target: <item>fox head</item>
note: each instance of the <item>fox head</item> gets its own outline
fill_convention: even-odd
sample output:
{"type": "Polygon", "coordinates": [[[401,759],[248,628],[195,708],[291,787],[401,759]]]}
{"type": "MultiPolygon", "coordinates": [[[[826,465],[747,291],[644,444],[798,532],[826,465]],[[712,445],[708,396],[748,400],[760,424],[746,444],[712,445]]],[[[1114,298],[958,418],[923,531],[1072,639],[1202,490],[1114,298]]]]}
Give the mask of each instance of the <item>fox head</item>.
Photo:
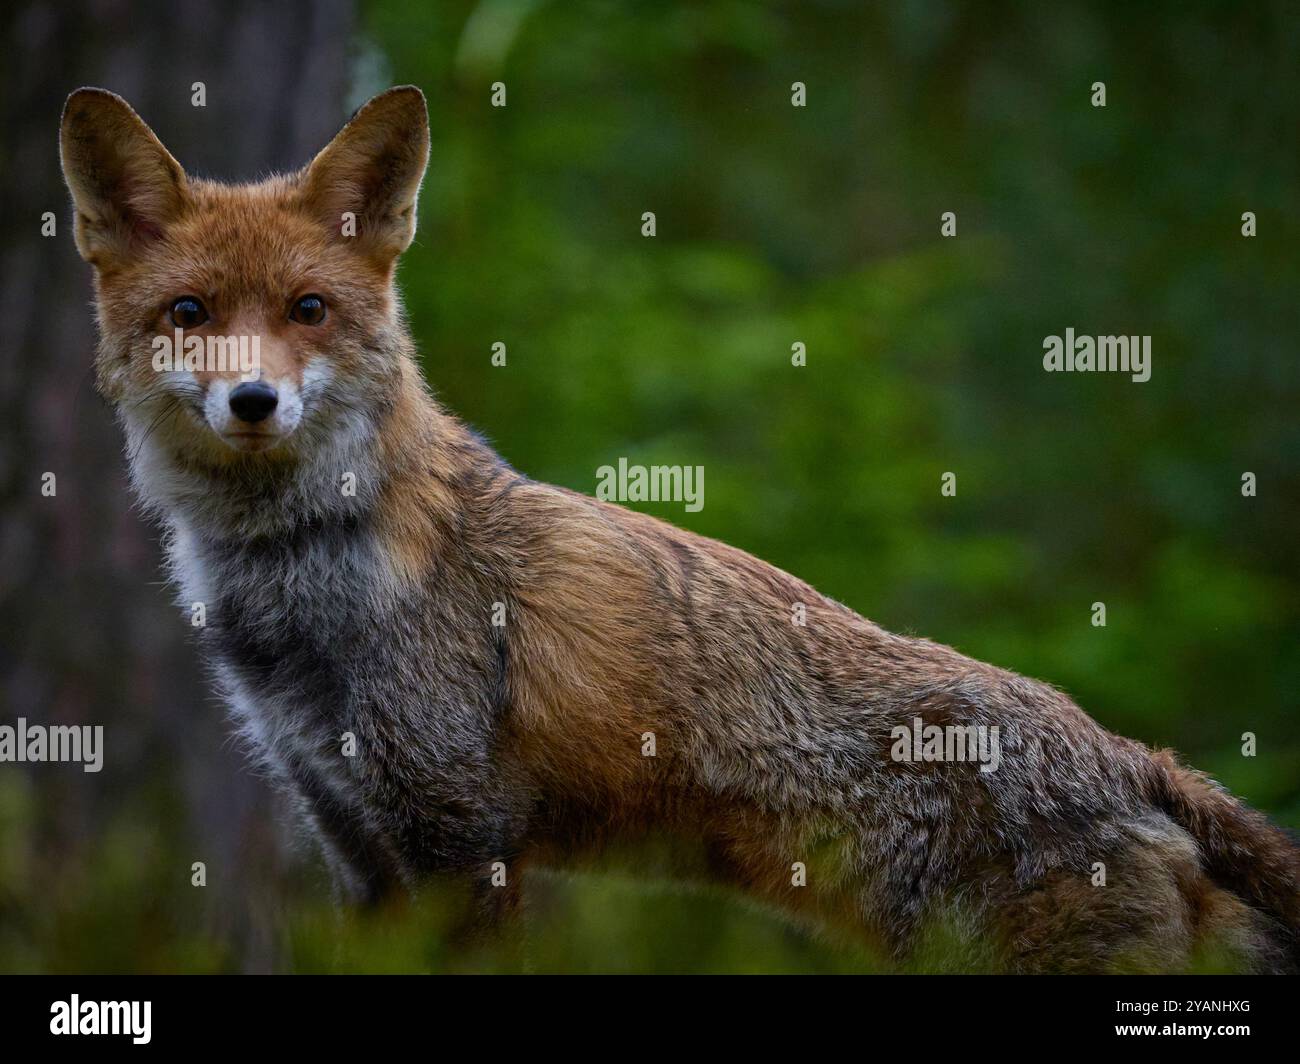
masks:
{"type": "Polygon", "coordinates": [[[83,88],[70,95],[61,118],[61,164],[75,207],[75,246],[94,269],[100,342],[96,360],[97,387],[116,408],[136,449],[146,444],[188,468],[255,470],[259,464],[294,462],[338,435],[355,435],[374,425],[409,355],[394,280],[396,261],[415,235],[417,195],[430,152],[425,98],[417,87],[391,89],[368,102],[302,171],[252,184],[231,185],[190,177],[124,99],[103,89],[83,88]]]}

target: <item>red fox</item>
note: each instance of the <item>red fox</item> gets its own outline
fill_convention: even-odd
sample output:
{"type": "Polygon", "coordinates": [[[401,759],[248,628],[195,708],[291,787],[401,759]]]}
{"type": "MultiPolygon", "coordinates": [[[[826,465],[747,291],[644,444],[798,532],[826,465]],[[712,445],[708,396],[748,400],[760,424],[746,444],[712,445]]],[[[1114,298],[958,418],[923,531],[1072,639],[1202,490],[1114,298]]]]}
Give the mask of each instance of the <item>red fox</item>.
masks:
{"type": "Polygon", "coordinates": [[[485,918],[509,912],[522,871],[661,836],[695,859],[694,870],[825,928],[842,928],[904,964],[932,921],[945,920],[1011,972],[1184,971],[1205,946],[1220,947],[1251,971],[1293,971],[1300,962],[1300,853],[1283,831],[1172,756],[1107,732],[1060,692],[925,640],[892,635],[792,576],[730,546],[518,473],[433,399],[418,367],[395,285],[395,262],[411,241],[430,142],[425,97],[409,85],[375,96],[301,172],[234,186],[190,177],[124,100],[100,88],[73,92],[61,118],[61,160],[75,208],[75,244],[93,268],[100,331],[96,382],[123,425],[133,486],[164,531],[170,570],[186,612],[203,603],[202,648],[242,733],[299,804],[349,895],[371,901],[439,874],[480,885],[485,918]]]}

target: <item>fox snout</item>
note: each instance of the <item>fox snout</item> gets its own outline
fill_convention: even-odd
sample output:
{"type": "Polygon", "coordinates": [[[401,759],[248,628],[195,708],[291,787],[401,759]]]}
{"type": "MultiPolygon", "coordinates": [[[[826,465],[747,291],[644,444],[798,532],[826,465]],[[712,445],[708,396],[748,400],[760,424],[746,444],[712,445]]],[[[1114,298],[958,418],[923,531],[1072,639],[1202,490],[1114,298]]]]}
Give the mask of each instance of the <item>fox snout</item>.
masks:
{"type": "Polygon", "coordinates": [[[274,412],[278,403],[278,391],[262,380],[241,383],[231,390],[229,404],[232,412],[239,420],[249,424],[256,424],[262,422],[274,412]]]}
{"type": "Polygon", "coordinates": [[[208,387],[208,400],[203,409],[208,425],[226,445],[242,451],[268,450],[297,428],[304,409],[296,388],[287,380],[279,381],[279,387],[260,377],[251,381],[215,380],[208,387]],[[281,389],[285,394],[285,402],[281,403],[281,389]]]}
{"type": "Polygon", "coordinates": [[[203,413],[207,425],[226,445],[240,451],[260,451],[269,449],[281,442],[299,427],[304,413],[303,383],[290,374],[277,375],[264,372],[253,380],[219,375],[207,382],[203,413]]]}

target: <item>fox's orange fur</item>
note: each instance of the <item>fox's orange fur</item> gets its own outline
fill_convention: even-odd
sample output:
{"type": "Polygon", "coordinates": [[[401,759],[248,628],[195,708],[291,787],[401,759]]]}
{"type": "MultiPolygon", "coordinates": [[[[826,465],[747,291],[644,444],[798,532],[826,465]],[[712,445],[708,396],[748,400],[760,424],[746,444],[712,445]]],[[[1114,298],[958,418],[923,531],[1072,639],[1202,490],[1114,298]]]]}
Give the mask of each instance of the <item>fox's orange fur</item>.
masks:
{"type": "Polygon", "coordinates": [[[820,922],[847,928],[903,959],[931,920],[946,919],[1009,970],[1182,969],[1200,943],[1215,942],[1260,971],[1294,967],[1300,915],[1296,848],[1264,819],[1170,757],[1104,731],[1061,693],[927,641],[892,635],[793,577],[727,545],[520,475],[433,401],[420,375],[393,284],[397,257],[410,241],[429,139],[422,94],[405,87],[373,99],[302,173],[234,187],[189,178],[124,101],[100,89],[74,92],[62,121],[63,162],[75,203],[77,247],[94,266],[101,333],[97,381],[125,425],[135,487],[165,527],[181,603],[206,602],[205,652],[246,736],[300,802],[346,885],[363,898],[445,871],[487,884],[493,862],[505,862],[512,884],[529,860],[567,861],[653,835],[673,840],[690,869],[820,922]],[[188,296],[209,316],[188,332],[261,336],[264,377],[281,403],[268,421],[246,424],[223,405],[236,374],[213,371],[158,375],[148,352],[188,296]],[[1002,764],[987,774],[971,763],[894,761],[891,730],[918,718],[927,724],[1000,727],[1002,764]],[[293,309],[308,294],[324,299],[325,320],[303,325],[293,309]],[[344,734],[357,736],[356,757],[340,753],[344,734]],[[793,864],[806,866],[807,886],[792,883],[793,864]],[[791,623],[794,604],[806,606],[806,626],[791,623]]]}

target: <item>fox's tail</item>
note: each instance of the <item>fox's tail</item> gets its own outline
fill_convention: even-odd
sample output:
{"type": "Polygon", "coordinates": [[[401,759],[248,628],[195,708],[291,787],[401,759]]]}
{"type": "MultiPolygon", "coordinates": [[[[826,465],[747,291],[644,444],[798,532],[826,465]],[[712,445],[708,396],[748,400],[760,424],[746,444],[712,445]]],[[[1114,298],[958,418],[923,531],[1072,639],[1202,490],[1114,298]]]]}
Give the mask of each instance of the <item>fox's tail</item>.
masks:
{"type": "Polygon", "coordinates": [[[1261,814],[1243,804],[1205,774],[1179,764],[1169,751],[1153,753],[1152,800],[1194,837],[1202,853],[1205,874],[1220,887],[1225,888],[1264,915],[1283,970],[1300,970],[1300,850],[1290,837],[1261,814]]]}

